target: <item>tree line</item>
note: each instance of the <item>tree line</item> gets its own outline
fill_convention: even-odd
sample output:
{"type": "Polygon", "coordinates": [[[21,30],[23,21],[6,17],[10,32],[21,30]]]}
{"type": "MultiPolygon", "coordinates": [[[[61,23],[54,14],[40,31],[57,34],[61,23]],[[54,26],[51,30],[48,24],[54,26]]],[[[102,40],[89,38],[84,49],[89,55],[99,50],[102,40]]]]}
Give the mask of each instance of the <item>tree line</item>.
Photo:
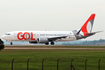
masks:
{"type": "Polygon", "coordinates": [[[75,41],[74,43],[68,42],[64,43],[66,42],[61,43],[64,45],[102,45],[100,44],[105,45],[105,39],[101,39],[99,40],[87,41],[89,40],[84,41],[80,40],[81,41],[75,41]]]}

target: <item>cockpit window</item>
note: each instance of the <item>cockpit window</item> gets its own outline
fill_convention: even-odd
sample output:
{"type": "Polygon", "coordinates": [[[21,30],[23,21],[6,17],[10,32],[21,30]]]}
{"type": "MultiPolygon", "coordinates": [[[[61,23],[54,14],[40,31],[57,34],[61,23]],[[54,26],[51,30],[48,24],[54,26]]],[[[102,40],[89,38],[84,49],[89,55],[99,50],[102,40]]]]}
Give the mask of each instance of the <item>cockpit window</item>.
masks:
{"type": "Polygon", "coordinates": [[[10,33],[6,33],[5,35],[10,35],[10,33]]]}

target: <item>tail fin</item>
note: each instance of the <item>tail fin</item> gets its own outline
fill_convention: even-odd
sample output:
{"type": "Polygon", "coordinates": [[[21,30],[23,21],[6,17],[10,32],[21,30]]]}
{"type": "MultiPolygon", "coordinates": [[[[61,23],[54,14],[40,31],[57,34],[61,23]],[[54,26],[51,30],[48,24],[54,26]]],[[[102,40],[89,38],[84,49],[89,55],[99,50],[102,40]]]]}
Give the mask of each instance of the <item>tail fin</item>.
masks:
{"type": "Polygon", "coordinates": [[[84,36],[85,36],[89,35],[86,33],[91,33],[92,29],[95,16],[95,14],[92,14],[84,24],[81,28],[82,33],[83,31],[84,36]]]}

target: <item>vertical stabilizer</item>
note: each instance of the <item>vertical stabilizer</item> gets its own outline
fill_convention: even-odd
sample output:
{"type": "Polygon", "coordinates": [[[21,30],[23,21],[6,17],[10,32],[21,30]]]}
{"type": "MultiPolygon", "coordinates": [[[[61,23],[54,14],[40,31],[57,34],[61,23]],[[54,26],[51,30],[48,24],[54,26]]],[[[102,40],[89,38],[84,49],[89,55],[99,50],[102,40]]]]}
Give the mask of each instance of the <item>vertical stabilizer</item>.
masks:
{"type": "Polygon", "coordinates": [[[92,29],[95,16],[95,14],[92,14],[84,24],[81,28],[82,33],[83,31],[84,36],[87,36],[87,33],[91,33],[92,29]]]}

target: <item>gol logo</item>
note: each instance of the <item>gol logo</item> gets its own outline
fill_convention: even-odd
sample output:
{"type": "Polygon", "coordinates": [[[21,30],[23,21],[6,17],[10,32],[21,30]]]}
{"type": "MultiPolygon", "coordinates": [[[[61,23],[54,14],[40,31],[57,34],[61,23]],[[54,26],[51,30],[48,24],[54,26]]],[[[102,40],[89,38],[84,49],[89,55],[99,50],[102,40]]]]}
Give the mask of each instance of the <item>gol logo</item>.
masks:
{"type": "Polygon", "coordinates": [[[27,39],[35,40],[35,38],[33,38],[33,33],[31,32],[32,33],[27,32],[21,33],[23,32],[20,32],[17,34],[17,38],[20,40],[29,40],[27,39]],[[24,36],[28,35],[28,37],[27,38],[24,36]]]}

